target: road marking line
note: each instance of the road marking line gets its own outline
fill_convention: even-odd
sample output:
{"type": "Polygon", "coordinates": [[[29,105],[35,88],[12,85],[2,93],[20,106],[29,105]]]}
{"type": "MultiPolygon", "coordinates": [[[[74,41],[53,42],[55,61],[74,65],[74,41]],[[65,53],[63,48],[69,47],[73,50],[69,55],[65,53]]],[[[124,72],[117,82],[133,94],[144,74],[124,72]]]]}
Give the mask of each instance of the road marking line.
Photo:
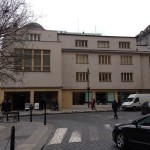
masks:
{"type": "Polygon", "coordinates": [[[62,141],[67,131],[67,128],[57,128],[57,130],[56,130],[54,135],[49,144],[48,145],[56,144],[60,144],[62,141]]]}
{"type": "Polygon", "coordinates": [[[99,139],[98,136],[98,132],[96,128],[97,127],[89,127],[89,133],[90,141],[97,141],[99,139]]]}
{"type": "Polygon", "coordinates": [[[81,142],[81,135],[78,131],[74,130],[69,141],[69,143],[80,142],[81,142]]]}
{"type": "Polygon", "coordinates": [[[109,124],[105,124],[104,127],[107,131],[108,130],[112,131],[113,129],[111,125],[109,124]]]}

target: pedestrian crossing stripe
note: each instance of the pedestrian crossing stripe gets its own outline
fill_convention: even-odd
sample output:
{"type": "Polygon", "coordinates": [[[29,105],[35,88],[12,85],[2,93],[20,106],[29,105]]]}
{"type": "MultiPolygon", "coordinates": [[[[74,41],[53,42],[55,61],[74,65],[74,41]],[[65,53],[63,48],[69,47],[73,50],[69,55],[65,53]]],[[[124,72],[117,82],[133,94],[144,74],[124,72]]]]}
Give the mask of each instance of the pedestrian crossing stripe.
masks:
{"type": "MultiPolygon", "coordinates": [[[[52,138],[48,144],[48,145],[61,144],[68,130],[67,128],[57,128],[52,138]]],[[[71,143],[73,143],[82,142],[81,135],[81,134],[76,127],[72,132],[72,133],[68,142],[71,143]]],[[[89,127],[88,126],[89,134],[88,132],[90,141],[95,141],[99,140],[99,133],[97,132],[97,128],[93,126],[89,127]]],[[[104,127],[104,129],[111,131],[112,131],[112,128],[110,124],[105,124],[104,127]]]]}
{"type": "Polygon", "coordinates": [[[89,129],[89,137],[91,141],[97,141],[99,138],[97,130],[97,128],[93,127],[88,127],[89,129]]]}
{"type": "Polygon", "coordinates": [[[69,141],[69,143],[80,142],[81,142],[81,135],[78,131],[74,130],[72,133],[71,137],[69,141]]]}
{"type": "Polygon", "coordinates": [[[62,141],[67,131],[67,128],[57,128],[55,133],[53,137],[48,145],[56,144],[60,144],[62,141]]]}

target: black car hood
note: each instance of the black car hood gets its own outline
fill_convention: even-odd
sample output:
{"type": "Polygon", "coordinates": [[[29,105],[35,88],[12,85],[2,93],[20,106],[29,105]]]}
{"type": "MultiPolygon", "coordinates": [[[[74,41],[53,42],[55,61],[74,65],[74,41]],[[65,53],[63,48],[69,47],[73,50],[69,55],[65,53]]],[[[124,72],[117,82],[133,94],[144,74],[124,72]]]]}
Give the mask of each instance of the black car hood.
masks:
{"type": "Polygon", "coordinates": [[[127,127],[128,127],[132,125],[132,123],[128,123],[126,124],[115,124],[115,127],[120,128],[124,127],[122,128],[127,127]]]}

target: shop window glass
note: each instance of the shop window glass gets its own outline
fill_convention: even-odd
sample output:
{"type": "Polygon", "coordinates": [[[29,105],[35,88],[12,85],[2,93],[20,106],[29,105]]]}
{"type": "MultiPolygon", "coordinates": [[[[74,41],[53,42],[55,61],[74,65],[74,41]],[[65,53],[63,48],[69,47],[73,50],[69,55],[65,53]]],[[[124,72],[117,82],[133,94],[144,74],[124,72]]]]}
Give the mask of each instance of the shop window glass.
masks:
{"type": "Polygon", "coordinates": [[[85,99],[85,93],[83,92],[79,92],[81,93],[73,93],[73,105],[84,105],[85,99]]]}

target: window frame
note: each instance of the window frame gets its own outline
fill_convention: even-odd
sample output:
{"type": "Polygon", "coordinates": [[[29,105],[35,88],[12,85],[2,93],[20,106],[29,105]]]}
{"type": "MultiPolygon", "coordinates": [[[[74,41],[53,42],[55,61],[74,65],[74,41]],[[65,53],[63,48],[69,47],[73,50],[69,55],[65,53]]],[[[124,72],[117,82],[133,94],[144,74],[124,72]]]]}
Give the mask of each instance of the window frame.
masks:
{"type": "Polygon", "coordinates": [[[99,64],[102,65],[110,65],[111,63],[111,55],[98,55],[99,59],[99,64]]]}
{"type": "Polygon", "coordinates": [[[108,41],[97,41],[97,48],[110,48],[110,42],[108,41]]]}
{"type": "Polygon", "coordinates": [[[111,80],[112,76],[112,73],[110,72],[99,72],[99,82],[112,82],[112,78],[111,80]]]}
{"type": "Polygon", "coordinates": [[[50,56],[51,51],[49,50],[33,49],[16,49],[17,51],[15,52],[20,51],[21,56],[22,54],[22,59],[20,64],[15,65],[16,69],[16,71],[32,72],[50,72],[50,65],[51,65],[50,60],[50,58],[51,54],[50,56]],[[30,67],[29,65],[30,69],[26,69],[25,64],[26,59],[25,61],[26,57],[27,58],[24,54],[26,53],[24,52],[28,50],[29,51],[31,51],[32,55],[31,54],[31,58],[29,58],[31,62],[31,66],[30,67]],[[44,64],[44,58],[45,60],[44,55],[44,51],[49,51],[49,54],[47,54],[49,57],[49,61],[48,59],[49,63],[49,66],[45,65],[44,64]],[[38,61],[40,56],[40,64],[35,66],[36,61],[35,63],[36,54],[35,56],[36,51],[39,51],[39,54],[37,55],[38,57],[38,61]],[[49,69],[44,69],[44,67],[49,68],[49,69]],[[36,69],[36,67],[38,68],[40,69],[36,69]],[[18,68],[20,69],[17,69],[18,68]]]}
{"type": "Polygon", "coordinates": [[[31,41],[40,41],[41,37],[41,34],[33,33],[28,33],[28,40],[31,41]]]}
{"type": "Polygon", "coordinates": [[[76,72],[76,82],[88,82],[88,76],[87,72],[76,72]]]}
{"type": "Polygon", "coordinates": [[[119,48],[122,49],[130,49],[131,47],[131,42],[123,41],[119,41],[119,48]]]}
{"type": "Polygon", "coordinates": [[[133,82],[133,73],[131,72],[122,72],[121,75],[121,82],[133,82]]]}
{"type": "Polygon", "coordinates": [[[133,57],[130,55],[121,55],[120,58],[120,64],[123,65],[133,65],[133,57]]]}
{"type": "Polygon", "coordinates": [[[88,40],[80,40],[76,39],[75,42],[75,47],[88,47],[88,40]]]}
{"type": "Polygon", "coordinates": [[[87,54],[76,54],[76,64],[88,64],[89,62],[89,55],[87,54]]]}

